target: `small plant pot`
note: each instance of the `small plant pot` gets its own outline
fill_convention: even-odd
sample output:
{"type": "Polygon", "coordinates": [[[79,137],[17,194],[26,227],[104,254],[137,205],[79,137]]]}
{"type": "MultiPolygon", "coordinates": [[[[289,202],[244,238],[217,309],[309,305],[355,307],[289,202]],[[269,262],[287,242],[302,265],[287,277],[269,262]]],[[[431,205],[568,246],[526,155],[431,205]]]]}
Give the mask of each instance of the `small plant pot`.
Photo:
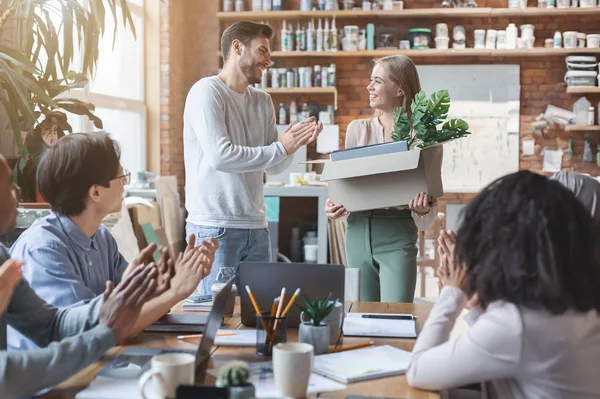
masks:
{"type": "Polygon", "coordinates": [[[309,344],[314,347],[314,354],[316,355],[328,353],[329,349],[330,333],[330,326],[322,324],[319,326],[315,326],[311,323],[301,323],[299,327],[299,342],[309,344]]]}
{"type": "Polygon", "coordinates": [[[255,398],[255,386],[250,383],[246,385],[242,386],[225,386],[218,381],[217,382],[216,386],[223,387],[227,387],[229,391],[229,399],[251,399],[255,398]]]}

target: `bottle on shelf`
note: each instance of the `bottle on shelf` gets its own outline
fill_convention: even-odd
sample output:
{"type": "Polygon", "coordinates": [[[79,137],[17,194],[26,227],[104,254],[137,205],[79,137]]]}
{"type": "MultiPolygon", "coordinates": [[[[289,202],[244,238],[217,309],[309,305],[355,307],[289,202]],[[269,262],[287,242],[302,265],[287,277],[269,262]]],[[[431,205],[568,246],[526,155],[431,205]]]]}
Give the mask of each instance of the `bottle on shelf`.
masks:
{"type": "Polygon", "coordinates": [[[262,10],[265,11],[272,11],[272,0],[263,0],[262,6],[262,10]]]}
{"type": "Polygon", "coordinates": [[[335,87],[336,81],[336,65],[332,63],[328,69],[328,86],[331,87],[335,87]]]}
{"type": "Polygon", "coordinates": [[[296,26],[295,39],[296,43],[295,50],[297,51],[301,51],[302,49],[302,41],[301,34],[300,25],[298,22],[296,26]]]}
{"type": "Polygon", "coordinates": [[[279,113],[278,124],[281,125],[285,125],[287,120],[287,116],[285,107],[283,103],[280,103],[279,108],[279,113]]]}
{"type": "Polygon", "coordinates": [[[294,124],[298,123],[298,114],[297,105],[295,100],[292,100],[290,104],[290,112],[289,110],[290,116],[290,124],[294,125],[294,124]]]}
{"type": "Polygon", "coordinates": [[[312,9],[312,0],[301,0],[300,6],[300,10],[303,11],[311,11],[312,9]]]}
{"type": "Polygon", "coordinates": [[[318,52],[322,52],[323,50],[323,35],[322,22],[320,18],[318,21],[318,26],[316,32],[316,51],[318,52]]]}
{"type": "Polygon", "coordinates": [[[591,149],[590,142],[589,140],[585,140],[584,146],[584,150],[582,156],[582,162],[590,163],[593,162],[593,158],[591,149]]]}
{"type": "Polygon", "coordinates": [[[514,23],[510,23],[506,30],[506,48],[509,49],[515,49],[517,48],[518,40],[518,30],[515,24],[514,23]]]}
{"type": "Polygon", "coordinates": [[[592,106],[590,106],[588,112],[588,125],[594,125],[595,121],[595,108],[592,106]]]}
{"type": "Polygon", "coordinates": [[[327,67],[323,67],[321,70],[321,87],[325,88],[329,86],[329,71],[327,67]]]}
{"type": "Polygon", "coordinates": [[[335,21],[335,17],[333,17],[332,22],[332,24],[330,34],[330,50],[333,51],[337,51],[338,49],[338,33],[336,27],[335,21]]]}
{"type": "Polygon", "coordinates": [[[233,12],[234,10],[234,4],[233,0],[224,0],[223,3],[223,11],[226,12],[233,12]]]}
{"type": "Polygon", "coordinates": [[[278,68],[272,68],[271,71],[271,87],[274,88],[279,88],[279,72],[278,68]]]}
{"type": "Polygon", "coordinates": [[[553,38],[553,47],[556,48],[561,48],[562,46],[562,35],[560,31],[556,31],[553,38]]]}
{"type": "Polygon", "coordinates": [[[286,24],[286,20],[283,20],[283,23],[281,31],[281,51],[284,52],[288,51],[288,32],[286,24]]]}
{"type": "Polygon", "coordinates": [[[306,36],[307,36],[306,43],[306,50],[310,52],[314,51],[314,43],[315,37],[314,24],[314,20],[310,21],[309,22],[309,23],[306,36]]]}
{"type": "Polygon", "coordinates": [[[262,11],[262,0],[252,0],[252,11],[254,12],[258,12],[262,11]]]}
{"type": "Polygon", "coordinates": [[[235,11],[238,12],[243,12],[244,10],[244,1],[242,0],[235,0],[235,11]]]}
{"type": "Polygon", "coordinates": [[[301,120],[305,120],[309,118],[310,117],[310,113],[307,102],[302,105],[301,118],[301,120]]]}
{"type": "Polygon", "coordinates": [[[294,51],[294,37],[295,37],[292,25],[291,23],[288,29],[288,43],[287,41],[288,47],[288,51],[294,51]]]}
{"type": "Polygon", "coordinates": [[[318,0],[318,10],[322,10],[321,11],[325,10],[325,5],[326,1],[324,0],[318,0]]]}
{"type": "Polygon", "coordinates": [[[282,9],[282,0],[273,0],[272,7],[273,11],[281,11],[282,9]]]}
{"type": "Polygon", "coordinates": [[[597,166],[600,167],[600,144],[598,144],[597,149],[597,153],[596,158],[597,162],[597,166]]]}
{"type": "Polygon", "coordinates": [[[303,27],[305,26],[301,26],[300,29],[300,50],[302,51],[306,51],[307,43],[307,33],[305,28],[303,27]]]}
{"type": "Polygon", "coordinates": [[[323,51],[330,51],[330,35],[329,22],[327,18],[326,17],[323,32],[323,51]]]}
{"type": "Polygon", "coordinates": [[[316,87],[321,87],[321,66],[319,65],[315,65],[314,68],[314,82],[313,86],[316,87]]]}

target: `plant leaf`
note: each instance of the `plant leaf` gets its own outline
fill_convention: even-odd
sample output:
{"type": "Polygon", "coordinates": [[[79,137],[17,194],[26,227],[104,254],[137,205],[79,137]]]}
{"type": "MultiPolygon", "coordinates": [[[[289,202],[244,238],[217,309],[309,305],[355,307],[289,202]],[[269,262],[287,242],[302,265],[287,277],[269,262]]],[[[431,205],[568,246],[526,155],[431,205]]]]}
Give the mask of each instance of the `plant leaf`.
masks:
{"type": "Polygon", "coordinates": [[[428,102],[424,91],[420,91],[420,92],[416,94],[412,102],[411,106],[411,110],[412,116],[411,114],[412,124],[414,129],[421,121],[427,110],[428,102]]]}
{"type": "Polygon", "coordinates": [[[450,107],[450,96],[448,90],[440,90],[432,95],[428,103],[428,111],[430,111],[436,119],[440,120],[440,122],[446,118],[450,107]]]}
{"type": "Polygon", "coordinates": [[[407,112],[403,107],[398,107],[394,109],[394,128],[391,136],[394,141],[399,141],[408,140],[410,137],[410,130],[411,132],[410,123],[407,112]]]}

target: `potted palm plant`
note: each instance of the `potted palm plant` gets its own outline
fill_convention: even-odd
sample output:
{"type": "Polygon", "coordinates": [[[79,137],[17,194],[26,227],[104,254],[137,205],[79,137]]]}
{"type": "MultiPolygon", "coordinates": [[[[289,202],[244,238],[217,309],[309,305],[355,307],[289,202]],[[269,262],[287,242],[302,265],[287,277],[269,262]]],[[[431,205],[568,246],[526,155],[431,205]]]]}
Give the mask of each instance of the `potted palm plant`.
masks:
{"type": "Polygon", "coordinates": [[[250,372],[247,363],[239,361],[234,361],[226,364],[220,369],[220,375],[216,385],[219,387],[227,387],[229,391],[229,395],[230,399],[249,399],[255,397],[255,388],[253,384],[249,382],[250,372]]]}
{"type": "Polygon", "coordinates": [[[65,112],[88,116],[97,128],[102,128],[102,121],[93,114],[94,105],[66,96],[69,90],[84,87],[87,83],[87,76],[93,73],[99,56],[99,42],[104,34],[107,15],[115,21],[115,39],[117,27],[120,21],[135,34],[133,19],[126,0],[90,0],[83,2],[68,0],[10,0],[0,5],[0,36],[11,36],[11,40],[0,44],[0,101],[4,107],[20,157],[14,168],[15,179],[22,185],[24,199],[31,201],[35,200],[35,175],[38,160],[43,152],[63,135],[72,132],[65,112]],[[80,69],[76,72],[71,70],[76,60],[80,61],[80,69]]]}
{"type": "Polygon", "coordinates": [[[302,311],[301,316],[301,323],[299,327],[299,342],[313,345],[315,355],[326,353],[329,351],[330,331],[330,326],[323,322],[325,318],[329,315],[336,305],[338,300],[330,302],[331,292],[324,301],[316,298],[311,302],[305,295],[306,307],[299,306],[302,311]],[[309,320],[305,321],[305,315],[309,320]]]}

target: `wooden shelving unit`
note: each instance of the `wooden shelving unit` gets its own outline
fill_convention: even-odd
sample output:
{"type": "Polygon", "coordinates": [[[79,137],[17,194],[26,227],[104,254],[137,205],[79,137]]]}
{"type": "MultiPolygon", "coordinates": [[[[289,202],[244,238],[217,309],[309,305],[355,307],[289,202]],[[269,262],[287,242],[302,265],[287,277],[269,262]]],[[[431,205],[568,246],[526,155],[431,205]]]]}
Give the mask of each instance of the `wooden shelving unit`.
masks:
{"type": "Polygon", "coordinates": [[[325,94],[330,94],[334,95],[334,109],[337,110],[338,108],[338,95],[337,88],[333,87],[311,87],[309,88],[259,88],[262,90],[270,94],[275,95],[299,95],[304,94],[308,95],[325,94]]]}
{"type": "Polygon", "coordinates": [[[565,128],[566,131],[572,131],[570,132],[577,131],[577,132],[581,131],[585,132],[590,131],[600,131],[600,125],[567,125],[565,128]]]}
{"type": "Polygon", "coordinates": [[[573,87],[567,87],[567,93],[574,94],[600,94],[600,87],[594,86],[575,86],[573,87]]]}
{"type": "Polygon", "coordinates": [[[224,21],[232,21],[244,19],[257,20],[291,20],[309,18],[330,18],[335,17],[339,19],[380,18],[453,18],[476,17],[533,17],[556,16],[571,16],[596,14],[600,16],[600,7],[588,8],[531,8],[524,9],[492,8],[459,8],[407,9],[396,11],[371,10],[367,11],[360,10],[314,11],[285,10],[281,11],[253,12],[249,11],[243,12],[217,12],[217,18],[224,21]]]}
{"type": "MultiPolygon", "coordinates": [[[[354,51],[320,52],[306,52],[296,51],[288,52],[274,51],[270,54],[272,58],[293,57],[312,57],[327,58],[350,57],[379,57],[403,54],[412,58],[423,57],[460,57],[469,56],[492,57],[531,57],[560,56],[572,54],[600,54],[600,48],[552,49],[545,48],[502,50],[478,49],[469,48],[462,50],[451,49],[445,50],[432,49],[424,50],[406,50],[392,49],[388,50],[354,51]]],[[[216,53],[220,57],[221,53],[216,53]]]]}

